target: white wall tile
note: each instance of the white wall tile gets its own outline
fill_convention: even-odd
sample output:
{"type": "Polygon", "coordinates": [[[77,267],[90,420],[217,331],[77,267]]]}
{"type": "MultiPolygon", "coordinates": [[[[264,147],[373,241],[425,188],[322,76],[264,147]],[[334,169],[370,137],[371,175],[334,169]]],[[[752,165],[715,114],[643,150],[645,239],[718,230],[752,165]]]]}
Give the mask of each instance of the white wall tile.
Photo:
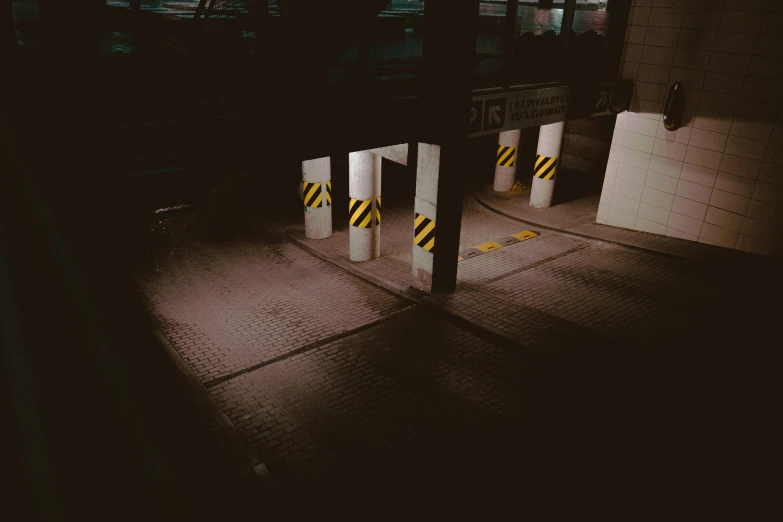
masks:
{"type": "Polygon", "coordinates": [[[665,66],[671,66],[673,65],[676,49],[673,47],[668,47],[645,45],[644,44],[642,52],[638,61],[642,63],[665,66]]]}
{"type": "Polygon", "coordinates": [[[629,115],[626,111],[617,115],[615,125],[615,129],[624,130],[625,130],[629,115]]]}
{"type": "Polygon", "coordinates": [[[783,73],[783,64],[777,57],[761,56],[753,56],[749,67],[748,74],[749,76],[766,78],[780,78],[783,73]]]}
{"type": "Polygon", "coordinates": [[[634,87],[635,91],[635,96],[641,100],[647,100],[655,102],[661,102],[665,101],[667,90],[667,86],[659,84],[639,81],[637,77],[634,87]]]}
{"type": "Polygon", "coordinates": [[[694,128],[702,129],[714,132],[721,132],[727,134],[729,133],[733,120],[732,116],[721,113],[717,113],[704,110],[697,111],[694,123],[694,128]]]}
{"type": "Polygon", "coordinates": [[[642,56],[642,52],[644,48],[643,45],[627,44],[624,48],[624,57],[625,61],[632,62],[640,62],[642,56]]]}
{"type": "Polygon", "coordinates": [[[649,171],[646,177],[645,186],[658,190],[672,194],[676,193],[678,182],[678,178],[673,177],[649,171]]]}
{"type": "Polygon", "coordinates": [[[676,195],[684,198],[689,199],[703,203],[709,203],[713,188],[686,181],[681,179],[678,184],[676,195]]]}
{"type": "Polygon", "coordinates": [[[711,206],[708,207],[705,217],[705,222],[715,225],[722,228],[737,232],[741,229],[742,224],[744,220],[744,216],[711,206]]]}
{"type": "Polygon", "coordinates": [[[719,190],[713,190],[709,201],[709,205],[732,212],[739,214],[745,214],[750,201],[749,198],[719,190]]]}
{"type": "Polygon", "coordinates": [[[725,148],[725,152],[728,154],[756,160],[763,160],[767,146],[766,142],[748,139],[737,136],[730,136],[727,141],[725,148]]]}
{"type": "Polygon", "coordinates": [[[675,54],[673,65],[674,67],[684,69],[706,71],[709,65],[711,53],[704,51],[685,49],[678,49],[675,54]]]}
{"type": "Polygon", "coordinates": [[[707,210],[707,205],[699,202],[676,196],[673,203],[672,212],[675,213],[682,214],[691,218],[703,221],[707,210]]]}
{"type": "Polygon", "coordinates": [[[626,43],[637,44],[643,44],[646,36],[647,26],[629,26],[626,32],[625,39],[626,43]]]}
{"type": "Polygon", "coordinates": [[[621,179],[617,179],[614,184],[613,193],[622,195],[633,199],[640,200],[643,192],[644,186],[621,179]]]}
{"type": "Polygon", "coordinates": [[[683,166],[683,162],[666,158],[653,154],[650,161],[649,170],[653,172],[664,174],[673,177],[679,177],[683,166]]]}
{"type": "Polygon", "coordinates": [[[623,142],[623,146],[630,149],[647,153],[652,153],[655,138],[651,136],[647,136],[627,131],[623,142]]]}
{"type": "Polygon", "coordinates": [[[648,204],[649,203],[642,202],[639,207],[638,216],[645,219],[665,226],[668,222],[670,211],[663,208],[648,204]]]}
{"type": "Polygon", "coordinates": [[[704,223],[699,237],[699,241],[727,248],[733,248],[736,244],[739,233],[722,228],[709,223],[704,223]]]}
{"type": "Polygon", "coordinates": [[[750,63],[750,56],[734,54],[713,52],[708,67],[708,71],[731,74],[746,74],[750,63]]]}
{"type": "Polygon", "coordinates": [[[691,146],[688,146],[684,160],[687,163],[703,167],[710,169],[717,170],[722,159],[722,153],[718,152],[691,146]]]}
{"type": "MultiPolygon", "coordinates": [[[[690,9],[686,9],[681,27],[684,29],[714,30],[719,29],[722,12],[718,10],[690,9]]],[[[648,19],[650,13],[646,13],[648,19]]]]}
{"type": "Polygon", "coordinates": [[[783,185],[783,167],[767,163],[763,163],[759,175],[759,181],[776,185],[783,185]]]}
{"type": "Polygon", "coordinates": [[[755,238],[773,242],[780,241],[783,236],[783,230],[780,226],[758,220],[748,217],[746,217],[742,225],[741,233],[755,238]]]}
{"type": "Polygon", "coordinates": [[[619,163],[617,171],[617,177],[621,179],[642,185],[644,184],[648,172],[647,170],[622,163],[619,163]]]}
{"type": "Polygon", "coordinates": [[[681,173],[680,179],[694,183],[710,187],[714,186],[718,171],[695,165],[684,163],[681,173]]]}
{"type": "Polygon", "coordinates": [[[698,237],[678,230],[667,226],[665,234],[667,236],[694,241],[698,241],[698,237]]]}
{"type": "Polygon", "coordinates": [[[742,33],[722,31],[718,31],[714,41],[713,50],[717,52],[722,52],[736,54],[749,54],[753,51],[756,40],[756,34],[750,33],[742,33]]]}
{"type": "Polygon", "coordinates": [[[706,70],[701,70],[688,68],[672,67],[670,75],[666,84],[671,85],[679,80],[682,84],[688,93],[691,89],[702,89],[704,80],[706,75],[706,70]]]}
{"type": "Polygon", "coordinates": [[[623,60],[621,67],[621,74],[624,78],[629,79],[634,79],[637,77],[638,71],[640,65],[639,62],[634,62],[623,60]]]}
{"type": "Polygon", "coordinates": [[[774,124],[767,122],[742,118],[735,118],[731,126],[730,134],[741,137],[755,140],[764,141],[769,140],[774,128],[774,124]]]}
{"type": "MultiPolygon", "coordinates": [[[[783,145],[783,124],[778,123],[774,127],[773,133],[770,138],[771,143],[779,145],[783,145]]],[[[782,66],[783,65],[783,61],[781,61],[782,66]]]]}
{"type": "Polygon", "coordinates": [[[783,145],[770,144],[767,149],[764,157],[764,161],[770,163],[781,166],[783,166],[783,145]]]}
{"type": "Polygon", "coordinates": [[[753,199],[783,206],[783,186],[770,184],[760,181],[758,181],[752,195],[753,199]]]}
{"type": "Polygon", "coordinates": [[[655,136],[657,131],[658,122],[631,114],[629,114],[628,117],[626,129],[627,131],[646,136],[655,136]]]}
{"type": "Polygon", "coordinates": [[[739,101],[739,96],[737,95],[713,92],[704,90],[699,101],[698,107],[703,110],[731,115],[736,111],[739,101]]]}
{"type": "Polygon", "coordinates": [[[654,143],[654,147],[652,152],[656,155],[679,161],[683,161],[685,158],[687,146],[684,144],[663,140],[656,138],[654,143]]]}
{"type": "Polygon", "coordinates": [[[612,192],[606,189],[602,191],[599,202],[599,206],[603,205],[609,207],[610,205],[611,200],[612,196],[612,192]]]}
{"type": "Polygon", "coordinates": [[[687,145],[691,134],[692,128],[687,126],[681,127],[674,131],[670,131],[665,128],[662,122],[658,122],[658,128],[656,133],[656,137],[666,141],[679,143],[687,145]]]}
{"type": "Polygon", "coordinates": [[[629,15],[629,24],[636,26],[647,26],[649,20],[651,8],[647,7],[634,7],[629,15]]]}
{"type": "Polygon", "coordinates": [[[750,179],[754,179],[758,178],[762,163],[758,161],[727,154],[724,154],[720,165],[719,170],[733,175],[744,177],[750,179]]]}
{"type": "Polygon", "coordinates": [[[619,145],[612,145],[610,148],[609,160],[612,161],[617,161],[619,162],[623,148],[619,145]]]}
{"type": "Polygon", "coordinates": [[[780,248],[774,243],[751,237],[751,236],[740,234],[735,249],[755,253],[768,256],[772,256],[780,253],[780,248]]]}
{"type": "Polygon", "coordinates": [[[666,210],[670,210],[672,206],[674,198],[674,195],[648,187],[645,187],[642,197],[642,202],[662,208],[666,210]]]}
{"type": "Polygon", "coordinates": [[[727,11],[732,11],[736,10],[741,11],[763,11],[765,6],[772,3],[777,3],[777,0],[727,0],[724,9],[727,11]]]}
{"type": "Polygon", "coordinates": [[[610,208],[607,215],[607,224],[620,227],[633,229],[636,221],[636,216],[615,208],[610,208]]]}
{"type": "Polygon", "coordinates": [[[607,167],[605,171],[605,176],[608,177],[612,177],[617,175],[617,171],[619,166],[619,162],[613,161],[608,161],[607,163],[607,167]]]}
{"type": "Polygon", "coordinates": [[[602,224],[606,224],[609,208],[607,205],[599,204],[598,210],[596,218],[596,222],[602,224]]]}
{"type": "Polygon", "coordinates": [[[634,113],[641,117],[652,119],[657,121],[662,119],[662,115],[663,103],[647,100],[642,100],[637,98],[633,98],[631,107],[634,113]]]}
{"type": "Polygon", "coordinates": [[[692,49],[705,51],[709,51],[713,49],[716,37],[716,31],[704,31],[692,29],[681,29],[678,36],[677,47],[684,49],[692,49]]]}
{"type": "Polygon", "coordinates": [[[648,169],[651,154],[623,147],[620,157],[620,163],[643,169],[648,169]]]}
{"type": "Polygon", "coordinates": [[[636,79],[642,82],[646,82],[668,86],[672,70],[672,68],[668,66],[655,65],[651,64],[640,64],[637,73],[636,79]]]}
{"type": "Polygon", "coordinates": [[[730,74],[724,73],[708,72],[705,78],[702,89],[705,91],[737,95],[741,93],[745,84],[746,76],[738,74],[730,74]]]}
{"type": "Polygon", "coordinates": [[[663,235],[665,234],[666,226],[637,216],[635,224],[635,229],[640,231],[663,235]]]}
{"type": "Polygon", "coordinates": [[[763,202],[752,199],[747,210],[747,216],[756,219],[777,225],[783,225],[783,206],[775,205],[771,203],[763,202]]]}
{"type": "Polygon", "coordinates": [[[750,179],[724,173],[720,173],[717,178],[715,183],[714,188],[742,196],[750,197],[753,193],[757,181],[750,179]]]}
{"type": "Polygon", "coordinates": [[[637,215],[640,202],[639,200],[632,198],[613,192],[610,208],[614,208],[633,215],[637,215]]]}
{"type": "Polygon", "coordinates": [[[605,190],[613,192],[614,190],[614,185],[616,181],[617,178],[614,176],[607,176],[604,178],[604,182],[602,190],[605,190]]]}
{"type": "Polygon", "coordinates": [[[729,136],[726,134],[708,131],[702,129],[694,128],[691,133],[689,144],[693,146],[715,151],[722,152],[726,146],[727,141],[729,136]]]}
{"type": "Polygon", "coordinates": [[[615,129],[613,133],[611,145],[614,146],[618,146],[622,147],[627,133],[625,130],[615,129]]]}
{"type": "Polygon", "coordinates": [[[756,78],[748,76],[745,81],[741,92],[743,96],[769,101],[777,99],[779,84],[778,79],[772,79],[756,78]]]}
{"type": "MultiPolygon", "coordinates": [[[[681,27],[684,14],[684,9],[658,8],[653,6],[648,21],[648,25],[652,27],[677,28],[681,27]]],[[[676,43],[677,39],[677,33],[675,30],[673,37],[669,36],[668,38],[676,43]]]]}
{"type": "Polygon", "coordinates": [[[675,229],[697,237],[700,233],[703,222],[700,220],[689,217],[675,212],[671,212],[667,226],[670,229],[675,229]]]}

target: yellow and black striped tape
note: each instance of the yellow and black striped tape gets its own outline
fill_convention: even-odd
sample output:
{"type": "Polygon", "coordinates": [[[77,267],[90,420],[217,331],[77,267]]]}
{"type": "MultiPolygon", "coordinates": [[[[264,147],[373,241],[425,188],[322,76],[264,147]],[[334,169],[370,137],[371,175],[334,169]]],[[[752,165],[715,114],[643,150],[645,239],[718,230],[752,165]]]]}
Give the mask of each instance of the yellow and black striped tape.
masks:
{"type": "Polygon", "coordinates": [[[552,157],[548,157],[541,155],[537,155],[534,170],[534,176],[541,179],[548,180],[553,180],[555,176],[557,164],[557,158],[552,157]]]}
{"type": "Polygon", "coordinates": [[[323,200],[322,196],[321,183],[305,182],[304,180],[303,185],[303,199],[305,207],[318,208],[323,206],[323,200]]]}
{"type": "Polygon", "coordinates": [[[414,244],[433,254],[435,253],[435,221],[432,220],[421,214],[417,213],[415,215],[414,244]]]}
{"type": "Polygon", "coordinates": [[[358,228],[369,228],[373,225],[372,200],[358,200],[351,197],[349,204],[349,224],[358,228]]]}
{"type": "Polygon", "coordinates": [[[332,188],[331,181],[327,181],[326,184],[326,206],[331,206],[332,204],[332,188]]]}
{"type": "Polygon", "coordinates": [[[497,165],[499,166],[510,167],[514,166],[514,162],[516,157],[516,147],[506,146],[499,145],[497,152],[497,165]]]}
{"type": "Polygon", "coordinates": [[[381,198],[380,196],[376,198],[376,210],[375,214],[376,220],[376,224],[379,225],[381,224],[381,216],[380,212],[381,208],[381,198]]]}
{"type": "Polygon", "coordinates": [[[539,236],[537,233],[530,231],[521,231],[502,238],[495,241],[491,241],[480,244],[473,247],[464,249],[459,252],[458,258],[458,262],[485,254],[522,241],[539,236]]]}

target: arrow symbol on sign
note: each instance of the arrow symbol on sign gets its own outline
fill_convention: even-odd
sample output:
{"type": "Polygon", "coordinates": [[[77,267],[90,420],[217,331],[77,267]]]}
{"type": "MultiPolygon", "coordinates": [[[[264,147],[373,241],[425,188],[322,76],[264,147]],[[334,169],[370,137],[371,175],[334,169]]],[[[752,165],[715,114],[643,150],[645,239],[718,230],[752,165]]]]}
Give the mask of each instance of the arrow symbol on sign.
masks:
{"type": "Polygon", "coordinates": [[[470,123],[472,123],[476,120],[478,113],[477,114],[477,109],[474,107],[472,107],[471,110],[470,123]]]}
{"type": "Polygon", "coordinates": [[[502,107],[495,105],[489,107],[488,121],[490,124],[495,123],[500,123],[501,121],[499,113],[502,107]]]}

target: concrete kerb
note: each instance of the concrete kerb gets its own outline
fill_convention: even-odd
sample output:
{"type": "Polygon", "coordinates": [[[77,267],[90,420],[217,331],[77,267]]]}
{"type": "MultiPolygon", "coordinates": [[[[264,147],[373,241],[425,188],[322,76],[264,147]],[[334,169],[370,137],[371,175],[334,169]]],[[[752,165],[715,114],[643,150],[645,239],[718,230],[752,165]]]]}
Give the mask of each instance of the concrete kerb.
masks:
{"type": "Polygon", "coordinates": [[[272,477],[268,469],[258,456],[247,446],[232,422],[212,398],[208,391],[191,371],[180,355],[164,335],[157,328],[153,333],[188,384],[194,391],[199,400],[216,420],[221,429],[230,440],[234,448],[240,455],[246,466],[245,473],[254,477],[267,486],[272,477]]]}
{"type": "Polygon", "coordinates": [[[403,287],[389,280],[369,274],[359,269],[352,263],[330,257],[306,244],[296,235],[303,235],[303,231],[288,229],[285,236],[295,245],[316,257],[338,267],[368,283],[403,298],[441,313],[446,318],[467,330],[497,345],[505,346],[510,345],[517,348],[530,346],[528,344],[491,325],[469,317],[458,310],[446,304],[439,302],[436,297],[411,287],[403,287]]]}
{"type": "MultiPolygon", "coordinates": [[[[665,258],[679,260],[683,259],[696,260],[703,260],[698,256],[689,256],[635,245],[631,245],[622,242],[595,236],[568,231],[567,229],[561,229],[530,221],[524,220],[506,213],[493,207],[481,199],[474,190],[470,190],[470,194],[473,199],[486,210],[510,220],[545,230],[556,232],[566,237],[608,244],[631,251],[640,252],[665,258]]],[[[720,253],[726,257],[734,256],[740,257],[736,251],[732,251],[725,253],[720,253]]]]}

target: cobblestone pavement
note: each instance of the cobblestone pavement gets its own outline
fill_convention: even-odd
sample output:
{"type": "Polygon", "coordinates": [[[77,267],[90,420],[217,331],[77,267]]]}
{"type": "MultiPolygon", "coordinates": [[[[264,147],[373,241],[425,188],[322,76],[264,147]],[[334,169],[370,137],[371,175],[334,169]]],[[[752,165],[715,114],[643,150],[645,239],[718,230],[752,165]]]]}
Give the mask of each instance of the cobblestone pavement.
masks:
{"type": "MultiPolygon", "coordinates": [[[[422,520],[503,519],[543,507],[550,516],[562,510],[579,513],[644,505],[664,511],[669,499],[649,496],[666,483],[674,499],[701,506],[721,488],[733,487],[763,460],[761,438],[772,432],[768,405],[757,397],[775,397],[766,386],[773,381],[735,364],[737,352],[758,362],[758,368],[772,368],[764,339],[774,324],[775,309],[754,306],[744,289],[758,273],[729,279],[721,266],[658,256],[539,229],[542,235],[460,263],[457,293],[413,302],[353,276],[336,265],[347,262],[347,229],[338,230],[326,241],[296,240],[330,262],[324,261],[286,241],[284,232],[300,219],[299,209],[271,220],[240,214],[215,233],[206,233],[192,215],[159,222],[149,241],[165,226],[172,237],[156,247],[137,277],[140,292],[168,338],[242,438],[267,464],[296,520],[335,515],[348,520],[422,520]],[[752,444],[744,438],[749,426],[756,435],[752,444]],[[745,453],[739,459],[731,449],[740,445],[745,453]]],[[[365,278],[405,293],[410,281],[412,198],[390,190],[384,193],[382,258],[351,266],[365,278]]],[[[529,228],[485,210],[468,195],[465,202],[461,243],[467,247],[529,228]]]]}

